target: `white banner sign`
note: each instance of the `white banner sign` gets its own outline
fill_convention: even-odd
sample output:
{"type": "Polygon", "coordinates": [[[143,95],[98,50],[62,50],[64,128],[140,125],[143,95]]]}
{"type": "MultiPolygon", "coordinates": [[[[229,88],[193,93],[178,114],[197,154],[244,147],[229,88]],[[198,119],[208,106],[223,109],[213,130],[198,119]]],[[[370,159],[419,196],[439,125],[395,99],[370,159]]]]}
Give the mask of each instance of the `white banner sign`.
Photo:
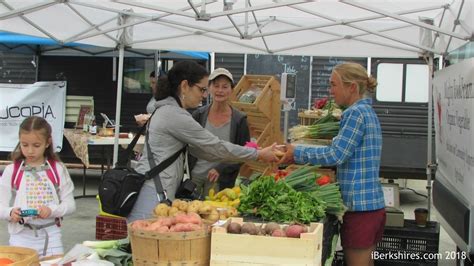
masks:
{"type": "Polygon", "coordinates": [[[435,114],[436,140],[436,155],[438,163],[438,170],[437,176],[440,175],[456,188],[466,200],[474,202],[474,132],[472,120],[474,117],[474,58],[461,62],[436,72],[433,82],[433,95],[435,114]]]}
{"type": "Polygon", "coordinates": [[[1,130],[0,145],[0,151],[13,151],[18,142],[18,138],[19,126],[26,117],[33,116],[39,116],[44,118],[49,122],[52,127],[53,144],[59,152],[62,148],[62,144],[65,116],[66,88],[66,82],[61,81],[59,82],[39,82],[32,84],[0,84],[0,126],[1,130]]]}

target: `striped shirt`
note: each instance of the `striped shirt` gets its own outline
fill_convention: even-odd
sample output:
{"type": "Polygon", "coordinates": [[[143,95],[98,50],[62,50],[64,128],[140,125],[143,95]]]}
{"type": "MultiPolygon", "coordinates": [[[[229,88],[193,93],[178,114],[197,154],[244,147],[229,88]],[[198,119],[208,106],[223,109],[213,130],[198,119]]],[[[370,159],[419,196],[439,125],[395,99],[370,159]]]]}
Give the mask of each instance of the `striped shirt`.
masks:
{"type": "Polygon", "coordinates": [[[342,195],[344,203],[349,209],[349,211],[368,211],[380,209],[385,207],[382,187],[379,179],[380,161],[381,157],[382,139],[381,129],[379,121],[374,111],[371,106],[373,100],[365,98],[356,102],[343,112],[340,124],[340,130],[338,135],[334,137],[331,145],[322,147],[295,146],[294,157],[296,163],[328,166],[333,165],[337,165],[337,179],[340,185],[342,195]]]}

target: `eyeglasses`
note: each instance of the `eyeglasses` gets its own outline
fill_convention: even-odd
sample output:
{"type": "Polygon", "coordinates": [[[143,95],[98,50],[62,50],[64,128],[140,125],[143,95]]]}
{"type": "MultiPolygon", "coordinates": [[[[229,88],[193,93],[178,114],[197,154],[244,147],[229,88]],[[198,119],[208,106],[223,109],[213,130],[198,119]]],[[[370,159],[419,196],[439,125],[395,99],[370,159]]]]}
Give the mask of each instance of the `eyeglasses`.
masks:
{"type": "Polygon", "coordinates": [[[200,90],[202,94],[206,93],[208,89],[206,88],[208,87],[202,87],[196,84],[193,85],[196,86],[199,90],[200,88],[200,90]]]}

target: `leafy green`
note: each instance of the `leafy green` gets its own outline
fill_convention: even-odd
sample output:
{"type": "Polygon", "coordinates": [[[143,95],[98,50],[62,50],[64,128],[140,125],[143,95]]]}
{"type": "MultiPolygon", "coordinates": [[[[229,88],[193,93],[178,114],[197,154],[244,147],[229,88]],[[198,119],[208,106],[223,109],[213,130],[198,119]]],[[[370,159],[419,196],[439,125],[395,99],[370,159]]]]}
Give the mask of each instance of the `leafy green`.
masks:
{"type": "Polygon", "coordinates": [[[307,223],[319,220],[325,216],[325,210],[326,206],[325,202],[312,195],[311,193],[297,191],[285,182],[276,182],[272,176],[262,176],[248,186],[242,186],[242,193],[240,198],[241,202],[239,207],[239,211],[244,214],[261,216],[263,219],[278,222],[298,222],[307,223]]]}

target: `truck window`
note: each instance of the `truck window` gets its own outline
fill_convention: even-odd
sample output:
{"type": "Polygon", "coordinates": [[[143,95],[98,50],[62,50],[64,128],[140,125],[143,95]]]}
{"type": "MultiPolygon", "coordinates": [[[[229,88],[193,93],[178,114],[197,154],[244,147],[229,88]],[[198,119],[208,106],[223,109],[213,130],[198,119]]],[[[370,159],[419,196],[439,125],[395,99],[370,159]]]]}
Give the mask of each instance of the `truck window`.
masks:
{"type": "Polygon", "coordinates": [[[376,97],[377,101],[382,102],[417,103],[427,103],[428,99],[429,71],[428,66],[423,64],[397,63],[381,63],[377,65],[377,80],[378,84],[376,92],[376,97]]]}

